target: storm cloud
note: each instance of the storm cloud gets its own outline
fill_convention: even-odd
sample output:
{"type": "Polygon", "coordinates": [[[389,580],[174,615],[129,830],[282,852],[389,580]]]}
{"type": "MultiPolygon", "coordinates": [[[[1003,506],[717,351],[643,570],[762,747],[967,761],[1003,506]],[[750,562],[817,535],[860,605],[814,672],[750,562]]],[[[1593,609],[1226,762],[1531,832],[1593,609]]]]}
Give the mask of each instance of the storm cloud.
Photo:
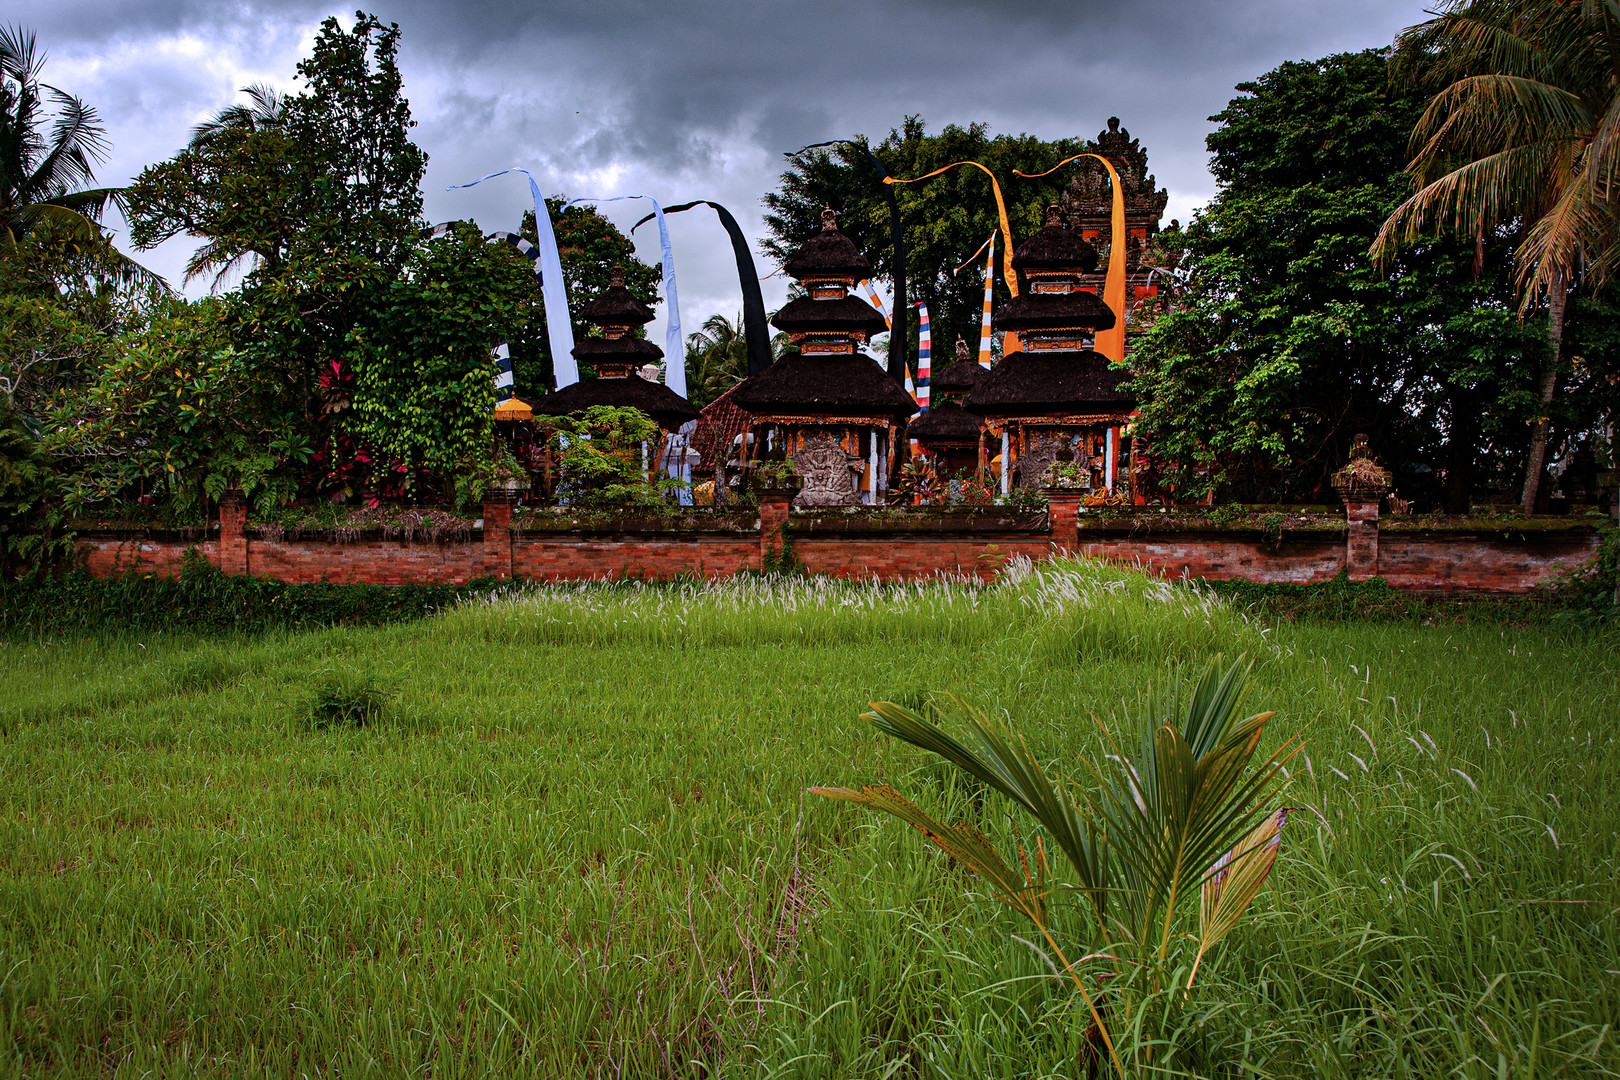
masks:
{"type": "MultiPolygon", "coordinates": [[[[401,65],[418,127],[413,135],[431,158],[424,186],[430,220],[473,217],[489,229],[514,227],[528,197],[519,180],[448,193],[444,188],[511,165],[533,169],[547,191],[583,195],[648,194],[668,203],[706,197],[727,204],[752,236],[762,236],[759,197],[774,186],[787,152],[807,143],[860,133],[879,139],[910,114],[921,114],[932,132],[950,123],[986,122],[994,132],[1091,137],[1116,114],[1149,151],[1151,168],[1171,195],[1168,215],[1185,219],[1214,192],[1203,141],[1236,86],[1287,60],[1384,45],[1403,27],[1425,18],[1421,0],[1167,0],[980,3],[967,0],[823,0],[819,3],[725,0],[686,5],[625,0],[453,3],[430,0],[381,0],[367,8],[402,26],[401,65]]],[[[257,81],[294,89],[294,68],[323,16],[353,14],[329,3],[195,0],[59,0],[22,15],[50,55],[45,77],[100,110],[114,147],[100,178],[118,184],[183,146],[192,126],[232,101],[240,87],[257,81]]],[[[685,327],[741,307],[728,243],[712,219],[689,213],[671,219],[685,327]]],[[[176,280],[189,246],[178,239],[142,259],[176,280]]],[[[646,205],[619,203],[603,209],[627,229],[646,205]]],[[[635,234],[643,258],[655,262],[658,243],[649,226],[635,234]]],[[[773,281],[766,302],[780,299],[781,282],[773,281]]]]}

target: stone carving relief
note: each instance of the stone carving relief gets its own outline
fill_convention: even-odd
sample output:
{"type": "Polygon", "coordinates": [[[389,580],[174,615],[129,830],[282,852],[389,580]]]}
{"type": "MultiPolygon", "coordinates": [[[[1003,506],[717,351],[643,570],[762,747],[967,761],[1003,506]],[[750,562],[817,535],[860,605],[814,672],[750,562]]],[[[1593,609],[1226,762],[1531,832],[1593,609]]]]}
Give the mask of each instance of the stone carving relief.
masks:
{"type": "Polygon", "coordinates": [[[858,474],[855,467],[862,459],[845,451],[836,438],[829,436],[811,437],[791,458],[794,468],[803,477],[803,487],[793,504],[803,507],[854,506],[861,502],[857,481],[858,474]]]}
{"type": "Polygon", "coordinates": [[[1018,461],[1018,488],[1032,491],[1041,487],[1048,469],[1058,458],[1060,451],[1068,447],[1070,438],[1057,436],[1030,437],[1026,444],[1025,451],[1018,461]]]}

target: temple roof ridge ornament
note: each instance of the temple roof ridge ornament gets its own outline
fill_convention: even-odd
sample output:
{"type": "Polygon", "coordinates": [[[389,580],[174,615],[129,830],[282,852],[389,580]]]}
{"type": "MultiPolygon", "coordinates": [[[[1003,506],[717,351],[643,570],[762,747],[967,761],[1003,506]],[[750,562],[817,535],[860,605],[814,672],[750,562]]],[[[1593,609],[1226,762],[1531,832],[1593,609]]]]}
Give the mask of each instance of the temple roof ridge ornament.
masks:
{"type": "MultiPolygon", "coordinates": [[[[1129,130],[1122,128],[1118,117],[1109,117],[1107,128],[1090,141],[1088,150],[1108,158],[1114,165],[1120,179],[1127,216],[1148,227],[1149,235],[1158,232],[1158,223],[1168,203],[1168,190],[1157,186],[1156,176],[1148,172],[1148,154],[1138,139],[1131,137],[1129,130]]],[[[1099,163],[1090,160],[1075,172],[1063,197],[1064,207],[1071,219],[1085,218],[1106,220],[1111,207],[1111,189],[1107,175],[1099,163]]]]}

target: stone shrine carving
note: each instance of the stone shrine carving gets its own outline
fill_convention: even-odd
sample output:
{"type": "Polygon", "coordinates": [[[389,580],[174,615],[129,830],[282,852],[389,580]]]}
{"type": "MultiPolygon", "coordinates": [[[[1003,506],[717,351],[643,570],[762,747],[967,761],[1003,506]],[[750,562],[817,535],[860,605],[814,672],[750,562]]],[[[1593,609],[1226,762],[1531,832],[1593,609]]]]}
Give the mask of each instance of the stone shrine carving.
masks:
{"type": "Polygon", "coordinates": [[[1028,438],[1024,452],[1018,460],[1018,488],[1026,490],[1036,490],[1047,482],[1046,477],[1048,470],[1058,458],[1061,451],[1068,448],[1071,438],[1056,436],[1037,436],[1028,438]]]}
{"type": "Polygon", "coordinates": [[[803,488],[794,503],[800,506],[852,506],[860,504],[861,500],[857,485],[856,465],[862,459],[848,453],[834,436],[810,437],[791,457],[794,468],[803,478],[803,488]]]}

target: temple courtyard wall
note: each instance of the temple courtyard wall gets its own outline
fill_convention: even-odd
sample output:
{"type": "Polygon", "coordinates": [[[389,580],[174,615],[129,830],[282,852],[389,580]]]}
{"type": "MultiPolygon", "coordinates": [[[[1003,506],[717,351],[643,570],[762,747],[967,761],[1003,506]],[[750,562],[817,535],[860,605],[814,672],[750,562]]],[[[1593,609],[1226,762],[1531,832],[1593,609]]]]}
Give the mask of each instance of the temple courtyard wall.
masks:
{"type": "Polygon", "coordinates": [[[990,579],[1012,555],[1039,560],[1076,552],[1163,575],[1282,584],[1323,582],[1347,571],[1352,581],[1381,577],[1397,588],[1422,592],[1525,593],[1588,559],[1601,539],[1598,524],[1570,518],[1481,520],[1379,518],[1375,508],[1351,506],[1347,514],[1275,515],[1265,528],[1152,511],[1088,513],[1073,502],[1054,499],[1046,512],[887,510],[796,512],[783,501],[764,500],[756,509],[693,512],[675,520],[625,515],[575,518],[553,512],[515,518],[510,504],[486,503],[480,528],[442,540],[388,538],[375,530],[347,537],[274,535],[248,524],[242,507],[228,501],[203,537],[147,530],[81,531],[77,541],[83,564],[92,574],[175,573],[191,547],[227,573],[260,576],[287,583],[458,584],[485,577],[547,580],[712,578],[797,563],[810,573],[900,581],[946,574],[990,579]]]}

